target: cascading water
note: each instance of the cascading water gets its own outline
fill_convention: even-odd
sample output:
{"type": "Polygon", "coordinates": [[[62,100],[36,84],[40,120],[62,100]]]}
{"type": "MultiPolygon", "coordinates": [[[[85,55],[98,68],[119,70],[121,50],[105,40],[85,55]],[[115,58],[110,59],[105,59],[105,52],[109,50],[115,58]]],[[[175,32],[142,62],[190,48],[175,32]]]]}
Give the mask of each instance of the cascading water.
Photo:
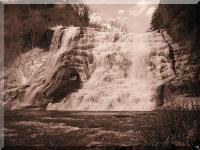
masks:
{"type": "Polygon", "coordinates": [[[81,110],[104,111],[118,111],[151,110],[156,107],[156,96],[159,86],[171,80],[174,76],[173,68],[169,56],[169,47],[163,38],[162,34],[157,32],[149,32],[137,34],[127,34],[114,29],[110,30],[99,31],[98,29],[92,28],[66,27],[58,26],[53,28],[54,32],[48,56],[43,61],[41,66],[37,68],[35,72],[28,78],[26,78],[26,89],[21,103],[14,106],[13,109],[30,106],[36,107],[45,106],[48,104],[47,109],[50,110],[81,110]]]}
{"type": "MultiPolygon", "coordinates": [[[[90,78],[83,81],[82,86],[79,90],[62,99],[60,103],[49,104],[47,108],[49,110],[81,110],[104,111],[127,111],[142,110],[146,111],[154,109],[156,105],[154,98],[157,90],[160,85],[170,80],[174,75],[169,58],[169,49],[161,34],[156,32],[150,32],[139,34],[125,34],[114,31],[98,32],[87,28],[88,34],[92,31],[93,47],[90,51],[93,56],[93,62],[90,64],[88,69],[90,74],[90,78]]],[[[62,42],[61,47],[67,44],[62,42]]],[[[61,55],[58,51],[55,55],[61,55]]],[[[62,38],[66,39],[65,33],[62,38]]]]}
{"type": "Polygon", "coordinates": [[[71,73],[68,68],[64,69],[66,61],[63,58],[64,54],[71,50],[71,41],[75,41],[76,36],[79,35],[80,31],[78,27],[65,28],[61,26],[57,26],[57,27],[51,29],[55,31],[54,35],[50,49],[47,59],[44,63],[30,78],[28,85],[31,85],[27,89],[24,96],[22,103],[19,104],[19,106],[14,106],[13,109],[21,107],[34,106],[39,106],[43,105],[43,101],[51,101],[51,94],[62,85],[63,80],[62,80],[65,76],[67,71],[71,73]]]}

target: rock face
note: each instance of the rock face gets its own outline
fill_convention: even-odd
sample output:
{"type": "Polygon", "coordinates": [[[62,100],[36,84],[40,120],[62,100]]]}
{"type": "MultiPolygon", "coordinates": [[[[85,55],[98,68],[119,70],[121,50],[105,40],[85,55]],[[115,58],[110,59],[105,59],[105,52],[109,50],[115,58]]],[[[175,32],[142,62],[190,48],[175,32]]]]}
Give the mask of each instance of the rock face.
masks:
{"type": "Polygon", "coordinates": [[[169,83],[165,84],[163,92],[163,97],[166,105],[174,105],[174,107],[187,108],[193,109],[200,108],[198,101],[200,101],[200,57],[200,40],[199,36],[200,32],[200,12],[199,5],[165,5],[161,4],[163,5],[159,5],[153,16],[152,23],[152,29],[155,30],[159,29],[162,32],[164,38],[169,44],[171,48],[171,58],[175,74],[175,78],[169,83]],[[160,29],[164,29],[168,32],[163,32],[160,29]]]}

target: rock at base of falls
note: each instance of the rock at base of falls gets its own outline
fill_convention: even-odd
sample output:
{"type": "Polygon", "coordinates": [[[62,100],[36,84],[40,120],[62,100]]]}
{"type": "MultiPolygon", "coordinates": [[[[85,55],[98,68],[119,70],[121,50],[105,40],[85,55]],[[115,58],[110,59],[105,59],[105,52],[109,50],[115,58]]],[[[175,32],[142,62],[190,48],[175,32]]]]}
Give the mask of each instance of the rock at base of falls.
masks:
{"type": "MultiPolygon", "coordinates": [[[[81,87],[81,81],[78,72],[74,69],[70,69],[70,71],[66,72],[64,73],[66,74],[62,74],[62,71],[59,71],[58,73],[59,75],[55,78],[59,78],[58,81],[55,82],[55,80],[52,81],[51,86],[46,86],[46,88],[40,93],[45,93],[45,95],[52,98],[53,99],[53,103],[61,101],[61,99],[65,97],[73,92],[74,92],[81,87]]],[[[66,71],[65,68],[64,71],[66,71]]]]}

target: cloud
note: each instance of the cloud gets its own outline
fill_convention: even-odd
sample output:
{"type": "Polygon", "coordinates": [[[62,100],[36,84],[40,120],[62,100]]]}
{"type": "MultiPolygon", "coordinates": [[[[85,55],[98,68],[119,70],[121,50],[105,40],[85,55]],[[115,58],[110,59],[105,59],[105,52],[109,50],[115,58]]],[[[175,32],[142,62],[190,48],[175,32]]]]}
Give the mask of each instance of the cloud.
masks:
{"type": "Polygon", "coordinates": [[[118,20],[121,20],[121,16],[118,16],[114,19],[118,20]]]}
{"type": "Polygon", "coordinates": [[[156,9],[155,7],[150,7],[146,12],[146,16],[148,17],[152,17],[152,16],[156,9]]]}
{"type": "Polygon", "coordinates": [[[120,14],[124,14],[125,12],[125,10],[120,10],[116,13],[120,14]]]}
{"type": "Polygon", "coordinates": [[[135,26],[139,26],[141,24],[137,22],[135,22],[131,25],[135,26]]]}
{"type": "Polygon", "coordinates": [[[138,0],[137,3],[138,4],[159,4],[160,2],[160,0],[138,0]]]}
{"type": "Polygon", "coordinates": [[[138,1],[137,2],[134,7],[133,7],[128,11],[130,16],[136,16],[140,15],[146,11],[149,5],[146,5],[150,3],[150,0],[140,0],[138,1]]]}
{"type": "Polygon", "coordinates": [[[141,0],[136,3],[138,4],[149,4],[151,2],[148,0],[141,0]]]}
{"type": "Polygon", "coordinates": [[[137,16],[145,12],[148,6],[149,5],[143,4],[138,4],[136,5],[129,10],[128,12],[130,16],[137,16]]]}
{"type": "Polygon", "coordinates": [[[125,21],[129,19],[129,17],[126,17],[122,18],[122,21],[125,21]]]}

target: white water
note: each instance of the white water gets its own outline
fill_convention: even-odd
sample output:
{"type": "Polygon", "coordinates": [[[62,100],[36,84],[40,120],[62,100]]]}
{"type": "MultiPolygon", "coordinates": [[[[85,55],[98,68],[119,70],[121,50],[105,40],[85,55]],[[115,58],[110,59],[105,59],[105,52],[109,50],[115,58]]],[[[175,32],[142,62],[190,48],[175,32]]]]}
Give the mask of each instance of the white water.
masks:
{"type": "Polygon", "coordinates": [[[31,86],[27,89],[22,102],[19,106],[14,106],[13,109],[26,106],[34,105],[38,106],[42,104],[42,100],[41,97],[42,91],[44,91],[49,88],[56,87],[61,82],[58,78],[52,83],[51,81],[53,77],[61,65],[62,65],[60,60],[62,54],[70,49],[70,41],[73,41],[75,36],[79,34],[79,29],[78,27],[64,28],[62,26],[58,26],[53,28],[53,30],[55,30],[54,34],[50,48],[50,51],[47,59],[41,67],[34,73],[29,82],[31,86]],[[61,37],[61,41],[59,40],[61,37]]]}
{"type": "MultiPolygon", "coordinates": [[[[171,68],[171,65],[168,58],[169,52],[167,44],[164,41],[161,34],[155,32],[151,32],[139,34],[135,34],[123,35],[122,33],[118,33],[120,37],[119,41],[113,42],[114,37],[116,36],[116,32],[95,32],[93,37],[96,41],[92,50],[94,58],[93,64],[90,68],[91,72],[92,72],[89,79],[83,83],[83,87],[76,92],[65,98],[59,103],[49,105],[47,109],[52,110],[82,110],[105,111],[132,111],[139,110],[148,111],[154,109],[156,105],[154,97],[156,93],[157,88],[162,84],[173,78],[174,74],[171,68]],[[162,67],[165,71],[160,71],[162,67]],[[162,80],[163,75],[166,79],[162,80]]],[[[62,42],[63,46],[67,44],[62,42]]],[[[70,35],[62,35],[65,37],[70,35]]],[[[60,53],[55,54],[60,56],[60,53]]]]}

